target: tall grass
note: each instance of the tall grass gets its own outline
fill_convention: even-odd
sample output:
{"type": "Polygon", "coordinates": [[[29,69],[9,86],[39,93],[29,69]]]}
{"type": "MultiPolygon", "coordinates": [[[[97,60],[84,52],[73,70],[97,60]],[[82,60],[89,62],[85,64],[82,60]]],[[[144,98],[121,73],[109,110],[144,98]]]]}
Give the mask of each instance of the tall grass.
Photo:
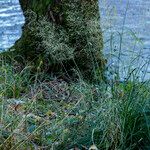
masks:
{"type": "Polygon", "coordinates": [[[96,145],[97,148],[106,150],[143,149],[149,149],[150,135],[149,123],[150,119],[149,106],[150,108],[149,97],[150,99],[149,81],[141,82],[132,79],[132,73],[129,78],[123,82],[119,82],[116,78],[110,82],[106,83],[100,82],[96,84],[87,83],[80,78],[80,80],[74,83],[75,82],[68,83],[62,80],[43,75],[46,78],[39,80],[39,72],[36,73],[35,77],[31,79],[30,67],[21,68],[20,71],[16,71],[16,67],[7,63],[2,63],[0,71],[1,77],[0,87],[1,119],[0,123],[1,137],[1,149],[16,149],[20,150],[25,149],[70,149],[72,148],[87,149],[92,145],[96,145]]]}
{"type": "MultiPolygon", "coordinates": [[[[148,80],[145,80],[146,71],[149,65],[149,61],[144,63],[135,68],[133,64],[139,60],[141,56],[140,52],[135,58],[131,58],[129,65],[125,67],[122,55],[123,48],[123,35],[126,33],[133,36],[137,44],[140,41],[136,35],[131,31],[122,31],[122,33],[112,33],[109,40],[110,50],[108,60],[108,64],[106,72],[107,82],[103,82],[96,78],[98,82],[88,83],[83,80],[81,73],[78,68],[74,68],[80,78],[75,82],[67,82],[61,79],[40,72],[40,64],[37,68],[37,72],[32,75],[32,66],[28,64],[22,66],[13,60],[12,63],[8,63],[3,59],[1,59],[0,68],[0,141],[0,149],[5,150],[26,150],[30,149],[53,150],[68,150],[72,149],[76,150],[80,149],[91,149],[108,150],[143,150],[150,149],[150,85],[148,80]],[[114,53],[114,42],[117,42],[119,46],[114,53]],[[143,68],[145,68],[141,78],[137,78],[143,68]],[[114,60],[118,67],[112,65],[109,61],[114,60]]],[[[136,52],[132,51],[134,57],[136,52]]],[[[98,70],[94,70],[96,75],[98,70]]]]}

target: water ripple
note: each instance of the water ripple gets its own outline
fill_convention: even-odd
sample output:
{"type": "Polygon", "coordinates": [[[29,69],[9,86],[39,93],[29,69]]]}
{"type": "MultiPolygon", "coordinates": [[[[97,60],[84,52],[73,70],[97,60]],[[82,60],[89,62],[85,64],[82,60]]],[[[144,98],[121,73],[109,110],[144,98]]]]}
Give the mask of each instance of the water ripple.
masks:
{"type": "Polygon", "coordinates": [[[12,46],[15,42],[16,40],[20,38],[21,34],[21,28],[24,23],[24,19],[21,8],[20,7],[19,0],[0,0],[0,51],[5,50],[12,46]]]}

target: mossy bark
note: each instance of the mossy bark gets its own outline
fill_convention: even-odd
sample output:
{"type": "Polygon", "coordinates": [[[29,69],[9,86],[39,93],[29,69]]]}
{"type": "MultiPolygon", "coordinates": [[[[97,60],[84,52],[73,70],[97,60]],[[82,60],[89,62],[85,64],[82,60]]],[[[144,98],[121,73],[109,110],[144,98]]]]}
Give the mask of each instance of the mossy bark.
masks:
{"type": "Polygon", "coordinates": [[[102,54],[103,42],[102,34],[100,26],[100,18],[99,13],[98,0],[42,0],[20,0],[21,7],[23,11],[25,18],[25,23],[23,27],[23,32],[21,37],[14,46],[15,52],[23,56],[26,60],[31,61],[38,62],[39,58],[44,60],[49,60],[49,64],[50,68],[49,71],[58,72],[64,67],[67,72],[68,72],[77,66],[84,78],[93,79],[97,74],[101,79],[103,76],[105,62],[102,54]],[[51,35],[55,36],[52,38],[49,36],[51,35]],[[48,23],[43,23],[46,21],[48,23]],[[42,19],[45,18],[45,20],[42,19]]]}

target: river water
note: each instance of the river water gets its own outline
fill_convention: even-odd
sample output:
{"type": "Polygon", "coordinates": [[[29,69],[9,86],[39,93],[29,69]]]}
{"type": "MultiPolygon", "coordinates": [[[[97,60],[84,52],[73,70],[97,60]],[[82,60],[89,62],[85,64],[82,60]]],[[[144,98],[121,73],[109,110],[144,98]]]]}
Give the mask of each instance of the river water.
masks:
{"type": "MultiPolygon", "coordinates": [[[[150,0],[100,0],[101,20],[101,24],[103,31],[105,45],[104,49],[105,55],[108,60],[108,68],[112,68],[107,75],[110,77],[115,74],[118,70],[122,79],[127,77],[130,73],[130,72],[134,72],[136,76],[139,75],[141,80],[150,79],[150,68],[149,64],[150,56],[150,0]]],[[[0,0],[0,51],[5,50],[13,45],[16,40],[21,36],[21,28],[24,22],[24,18],[19,4],[19,0],[0,0]]]]}
{"type": "Polygon", "coordinates": [[[16,40],[21,36],[21,28],[24,22],[24,18],[19,4],[19,0],[0,0],[0,51],[5,50],[13,45],[16,40]]]}
{"type": "Polygon", "coordinates": [[[101,20],[101,25],[103,30],[104,40],[105,44],[104,45],[105,56],[107,57],[108,63],[109,72],[108,76],[111,78],[116,72],[116,76],[120,73],[121,80],[124,80],[124,78],[129,78],[132,73],[132,79],[138,76],[141,81],[150,80],[150,0],[100,0],[101,20]]]}

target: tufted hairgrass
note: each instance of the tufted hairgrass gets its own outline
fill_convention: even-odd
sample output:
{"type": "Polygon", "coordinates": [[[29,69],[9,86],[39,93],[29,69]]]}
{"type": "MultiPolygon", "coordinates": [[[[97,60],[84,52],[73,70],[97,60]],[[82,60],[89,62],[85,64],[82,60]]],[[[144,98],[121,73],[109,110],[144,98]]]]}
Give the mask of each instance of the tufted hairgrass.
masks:
{"type": "Polygon", "coordinates": [[[150,85],[148,81],[142,82],[133,79],[132,77],[122,83],[114,79],[112,83],[101,82],[93,83],[87,83],[80,78],[78,81],[68,83],[62,80],[41,73],[37,71],[37,72],[33,78],[31,71],[32,66],[28,65],[25,67],[20,66],[14,62],[11,64],[6,63],[2,60],[0,72],[0,112],[1,116],[0,127],[0,144],[1,149],[8,149],[12,150],[17,149],[54,149],[63,150],[77,147],[81,149],[87,149],[94,144],[100,149],[108,150],[141,149],[149,149],[150,135],[149,123],[150,119],[150,115],[149,111],[150,105],[150,85]]]}

